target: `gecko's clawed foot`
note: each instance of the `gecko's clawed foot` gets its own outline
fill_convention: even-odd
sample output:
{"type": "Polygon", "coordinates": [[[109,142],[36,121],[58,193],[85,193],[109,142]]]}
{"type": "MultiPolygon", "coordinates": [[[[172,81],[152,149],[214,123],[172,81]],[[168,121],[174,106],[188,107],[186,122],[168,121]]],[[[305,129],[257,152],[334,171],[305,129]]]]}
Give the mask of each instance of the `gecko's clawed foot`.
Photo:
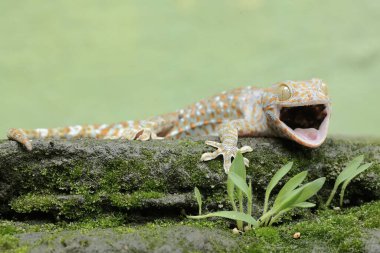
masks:
{"type": "MultiPolygon", "coordinates": [[[[208,161],[214,159],[219,155],[223,155],[224,163],[224,169],[226,173],[228,173],[231,165],[231,159],[235,157],[238,151],[242,152],[240,153],[245,153],[253,151],[252,147],[246,146],[245,146],[241,148],[240,149],[235,146],[228,145],[212,141],[206,141],[205,143],[210,146],[217,148],[217,150],[211,153],[204,153],[201,157],[201,161],[208,161]]],[[[244,158],[244,162],[245,166],[249,167],[249,160],[246,158],[244,158]]]]}
{"type": "Polygon", "coordinates": [[[153,140],[165,139],[162,137],[158,137],[157,135],[152,129],[148,128],[142,128],[137,134],[135,138],[138,140],[144,141],[152,139],[153,140]]]}

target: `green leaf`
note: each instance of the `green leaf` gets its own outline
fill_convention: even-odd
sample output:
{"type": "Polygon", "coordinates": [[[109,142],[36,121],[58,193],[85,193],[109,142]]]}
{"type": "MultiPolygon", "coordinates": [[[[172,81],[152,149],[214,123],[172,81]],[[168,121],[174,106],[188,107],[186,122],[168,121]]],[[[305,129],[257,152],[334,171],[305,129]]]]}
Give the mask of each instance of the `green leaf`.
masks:
{"type": "MultiPolygon", "coordinates": [[[[241,153],[237,151],[237,154],[231,165],[229,172],[230,175],[230,173],[234,173],[241,177],[245,182],[246,180],[246,171],[244,163],[244,159],[241,153]]],[[[235,185],[231,178],[228,175],[227,184],[227,193],[232,206],[234,211],[237,211],[237,207],[235,201],[235,193],[234,195],[235,189],[235,185]]]]}
{"type": "Polygon", "coordinates": [[[237,207],[235,201],[235,193],[234,195],[235,186],[233,182],[230,178],[228,178],[227,183],[227,194],[234,211],[237,211],[237,207]]]}
{"type": "Polygon", "coordinates": [[[188,218],[195,219],[201,219],[213,217],[221,217],[230,219],[235,220],[243,221],[256,227],[258,224],[256,220],[252,217],[251,216],[241,212],[233,211],[218,211],[220,212],[216,212],[204,215],[196,216],[187,216],[188,218]]]}
{"type": "Polygon", "coordinates": [[[240,176],[235,173],[230,171],[228,176],[237,187],[248,196],[249,194],[249,190],[247,185],[245,181],[240,176]]]}
{"type": "Polygon", "coordinates": [[[202,205],[202,199],[201,194],[198,188],[196,186],[194,189],[194,193],[197,201],[198,203],[199,211],[199,215],[201,215],[202,205]]]}
{"type": "Polygon", "coordinates": [[[321,189],[325,182],[326,178],[324,177],[320,178],[319,178],[300,187],[299,189],[303,190],[296,201],[296,204],[303,202],[310,198],[314,195],[321,189]]]}
{"type": "Polygon", "coordinates": [[[239,151],[233,161],[230,168],[230,172],[236,173],[239,176],[245,181],[246,181],[246,171],[244,163],[244,159],[243,156],[240,151],[239,151]]]}
{"type": "Polygon", "coordinates": [[[296,203],[298,204],[293,205],[293,207],[306,208],[310,208],[315,207],[315,204],[314,203],[306,202],[302,202],[300,203],[296,203]]]}
{"type": "Polygon", "coordinates": [[[320,190],[323,185],[325,181],[324,177],[315,180],[304,185],[288,193],[283,196],[282,200],[275,203],[272,209],[274,213],[276,213],[280,212],[285,209],[290,208],[291,208],[296,205],[305,201],[314,195],[320,190]]]}
{"type": "Polygon", "coordinates": [[[303,189],[299,188],[298,188],[294,190],[285,195],[282,200],[273,205],[273,206],[270,212],[275,213],[273,214],[280,212],[284,210],[292,207],[293,205],[298,203],[297,200],[301,194],[303,189]]]}
{"type": "Polygon", "coordinates": [[[357,169],[363,161],[364,159],[364,155],[359,155],[361,156],[356,157],[350,162],[347,165],[342,171],[339,175],[336,180],[336,184],[340,184],[351,176],[357,169]]]}
{"type": "Polygon", "coordinates": [[[351,181],[354,178],[358,175],[360,174],[372,166],[372,163],[368,163],[359,167],[355,172],[351,174],[349,178],[347,178],[345,182],[343,184],[341,189],[340,198],[340,206],[343,206],[343,202],[345,190],[347,186],[351,181]]]}
{"type": "Polygon", "coordinates": [[[356,173],[352,173],[348,179],[345,181],[350,181],[357,176],[372,166],[373,163],[369,163],[365,164],[359,167],[355,172],[356,173]]]}
{"type": "Polygon", "coordinates": [[[293,165],[292,161],[281,168],[272,178],[270,182],[267,187],[266,193],[265,193],[264,212],[265,213],[267,212],[269,199],[271,192],[273,189],[278,183],[289,171],[292,167],[293,165]]]}
{"type": "Polygon", "coordinates": [[[282,188],[278,194],[275,200],[275,204],[283,200],[283,197],[291,191],[298,187],[304,180],[306,177],[308,172],[306,171],[304,171],[300,173],[291,178],[282,188]]]}

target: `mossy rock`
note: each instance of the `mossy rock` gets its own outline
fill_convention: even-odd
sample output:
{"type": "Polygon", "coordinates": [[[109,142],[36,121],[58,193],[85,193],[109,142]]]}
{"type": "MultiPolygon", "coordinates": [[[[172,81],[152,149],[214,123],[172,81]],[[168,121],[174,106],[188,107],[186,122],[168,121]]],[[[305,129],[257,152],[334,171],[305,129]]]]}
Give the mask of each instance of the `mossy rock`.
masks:
{"type": "MultiPolygon", "coordinates": [[[[226,175],[223,170],[221,158],[208,162],[199,162],[202,153],[212,151],[211,147],[204,145],[204,139],[172,140],[142,142],[138,141],[82,139],[69,141],[55,140],[33,142],[34,148],[32,152],[26,152],[17,142],[5,140],[0,142],[0,217],[8,217],[21,218],[36,217],[73,220],[105,213],[122,213],[131,217],[136,215],[149,216],[179,215],[183,210],[189,213],[196,210],[196,203],[192,195],[193,189],[196,185],[201,191],[205,201],[204,205],[206,210],[213,210],[227,207],[225,192],[226,175]]],[[[303,170],[309,170],[308,181],[321,177],[327,177],[327,182],[319,194],[319,199],[325,199],[330,191],[336,177],[348,161],[360,154],[365,154],[365,162],[375,163],[370,169],[352,181],[346,192],[346,205],[357,205],[368,201],[380,199],[380,141],[375,141],[344,139],[328,139],[320,148],[314,149],[305,148],[287,140],[271,138],[241,138],[239,145],[248,145],[253,147],[254,151],[245,155],[250,161],[250,165],[247,169],[247,174],[253,181],[256,208],[260,208],[266,187],[271,178],[278,169],[289,161],[293,161],[295,165],[285,180],[303,170]]]]}

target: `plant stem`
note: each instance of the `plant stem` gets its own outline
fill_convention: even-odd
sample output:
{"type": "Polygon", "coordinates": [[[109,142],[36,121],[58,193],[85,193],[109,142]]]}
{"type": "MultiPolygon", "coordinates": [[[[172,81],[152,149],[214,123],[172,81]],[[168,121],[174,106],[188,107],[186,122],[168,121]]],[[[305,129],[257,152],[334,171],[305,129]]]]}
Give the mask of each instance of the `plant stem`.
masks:
{"type": "MultiPolygon", "coordinates": [[[[239,207],[239,211],[242,212],[243,212],[243,195],[241,190],[239,189],[237,190],[238,194],[239,207]]],[[[237,221],[237,226],[239,230],[243,231],[244,227],[243,229],[243,222],[241,221],[237,221]]]]}
{"type": "Polygon", "coordinates": [[[336,192],[339,185],[337,184],[335,184],[333,189],[326,203],[326,207],[329,207],[334,196],[336,192]]]}
{"type": "Polygon", "coordinates": [[[345,182],[342,186],[340,194],[340,207],[344,206],[343,205],[345,191],[347,184],[348,186],[349,181],[347,182],[345,182]]]}
{"type": "Polygon", "coordinates": [[[260,226],[263,225],[265,225],[266,224],[268,219],[274,214],[272,211],[268,211],[259,218],[260,226]]]}
{"type": "Polygon", "coordinates": [[[237,211],[237,208],[234,198],[230,198],[230,200],[232,207],[234,211],[237,211]]]}
{"type": "Polygon", "coordinates": [[[269,223],[269,227],[270,226],[279,219],[284,212],[280,212],[274,216],[269,223]]]}
{"type": "MultiPolygon", "coordinates": [[[[252,204],[253,200],[252,199],[252,183],[250,179],[249,184],[249,195],[247,197],[247,214],[251,216],[252,216],[252,204]]],[[[248,224],[248,227],[251,228],[251,224],[248,224]]]]}
{"type": "Polygon", "coordinates": [[[267,214],[268,204],[268,200],[266,197],[265,199],[263,212],[263,216],[266,212],[267,214]]]}

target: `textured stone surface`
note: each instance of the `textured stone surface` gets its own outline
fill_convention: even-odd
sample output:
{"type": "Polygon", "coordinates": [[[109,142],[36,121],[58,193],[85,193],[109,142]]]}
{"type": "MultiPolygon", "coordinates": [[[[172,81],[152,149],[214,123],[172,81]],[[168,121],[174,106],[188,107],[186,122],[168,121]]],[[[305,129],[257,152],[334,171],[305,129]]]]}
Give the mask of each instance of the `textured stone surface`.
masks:
{"type": "Polygon", "coordinates": [[[182,226],[174,225],[169,228],[145,229],[141,229],[135,232],[127,233],[118,233],[110,229],[104,229],[94,230],[84,233],[77,231],[64,231],[56,234],[53,238],[46,240],[48,237],[46,233],[37,233],[23,234],[19,237],[24,243],[33,244],[45,239],[46,242],[39,243],[29,251],[33,253],[46,252],[89,252],[94,253],[99,252],[151,252],[160,253],[173,252],[177,253],[194,252],[225,252],[238,251],[239,244],[236,241],[236,237],[231,236],[231,233],[219,229],[201,228],[196,228],[188,226],[182,226]]]}

